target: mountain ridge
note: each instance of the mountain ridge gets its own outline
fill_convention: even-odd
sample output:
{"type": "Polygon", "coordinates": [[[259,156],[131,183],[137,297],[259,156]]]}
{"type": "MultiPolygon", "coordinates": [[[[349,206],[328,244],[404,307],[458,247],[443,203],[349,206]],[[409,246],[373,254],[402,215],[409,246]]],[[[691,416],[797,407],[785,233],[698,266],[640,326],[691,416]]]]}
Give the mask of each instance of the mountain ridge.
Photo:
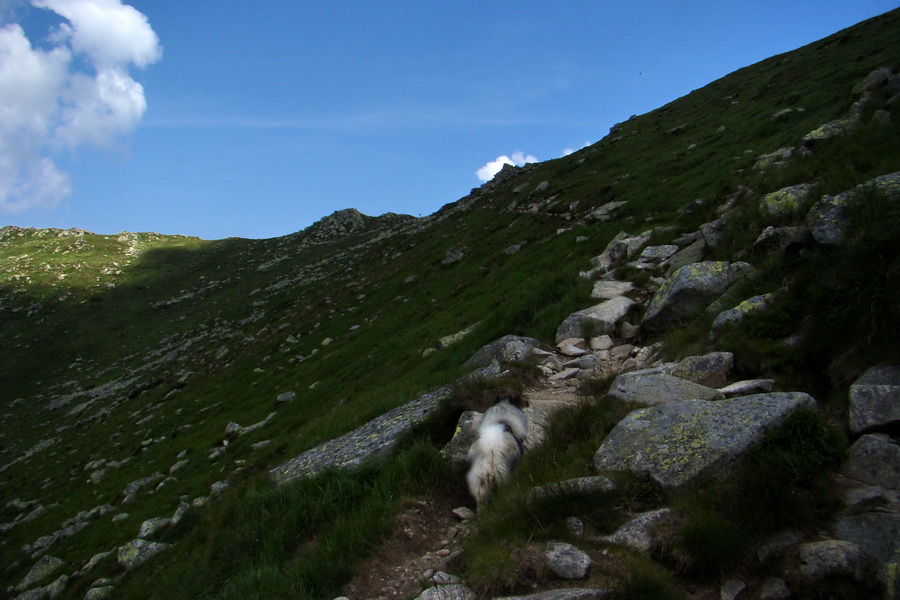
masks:
{"type": "MultiPolygon", "coordinates": [[[[802,216],[759,216],[759,202],[787,186],[816,182],[815,198],[833,196],[898,169],[897,120],[888,88],[882,86],[838,137],[805,145],[802,138],[827,123],[842,121],[865,95],[852,91],[874,69],[900,67],[900,55],[887,42],[898,32],[898,10],[803,48],[738,71],[658,109],[616,125],[603,140],[568,157],[512,170],[424,218],[391,213],[372,218],[354,209],[340,210],[293,234],[262,240],[216,240],[126,232],[107,237],[80,230],[0,229],[0,321],[6,344],[0,355],[3,485],[13,499],[3,509],[5,578],[17,585],[46,550],[78,570],[90,557],[131,540],[142,525],[231,482],[221,507],[187,509],[188,520],[156,535],[183,542],[214,520],[221,536],[231,529],[223,513],[248,498],[267,496],[253,476],[461,377],[465,360],[485,344],[509,334],[531,336],[553,347],[559,323],[592,302],[593,282],[581,276],[610,248],[623,248],[646,232],[644,244],[676,246],[683,235],[706,233],[708,261],[748,258],[765,274],[776,262],[750,246],[766,226],[801,226],[802,216]],[[878,125],[874,116],[885,109],[893,121],[878,125]],[[792,147],[761,167],[760,158],[792,147]],[[444,346],[437,341],[450,335],[458,341],[444,346]]],[[[824,345],[811,363],[826,375],[813,382],[790,372],[793,364],[768,341],[736,351],[739,372],[764,372],[813,394],[829,411],[838,412],[846,386],[868,366],[869,356],[845,356],[824,345]]],[[[684,356],[707,343],[704,317],[693,316],[664,339],[670,351],[684,356]]],[[[666,273],[622,263],[607,273],[652,289],[666,273]]],[[[803,313],[794,299],[756,329],[787,334],[803,313]]],[[[109,557],[100,571],[139,587],[140,572],[122,572],[109,557]]],[[[96,577],[74,575],[64,597],[77,597],[96,577]]],[[[650,347],[655,338],[641,331],[634,347],[650,347]]],[[[448,420],[435,436],[451,434],[455,424],[448,420]]],[[[862,336],[849,334],[844,351],[862,336]]],[[[636,307],[629,325],[640,326],[636,307]]]]}

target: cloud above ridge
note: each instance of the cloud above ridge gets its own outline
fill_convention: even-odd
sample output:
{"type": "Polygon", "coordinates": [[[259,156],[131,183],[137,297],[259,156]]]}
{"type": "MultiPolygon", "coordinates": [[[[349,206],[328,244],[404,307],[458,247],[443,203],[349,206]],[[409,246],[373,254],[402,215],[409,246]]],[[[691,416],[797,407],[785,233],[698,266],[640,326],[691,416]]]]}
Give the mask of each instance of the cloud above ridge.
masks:
{"type": "Polygon", "coordinates": [[[484,165],[476,171],[476,175],[480,181],[485,182],[489,181],[502,169],[505,164],[516,166],[522,166],[525,164],[538,162],[538,159],[532,155],[526,155],[520,151],[516,151],[510,156],[502,155],[484,165]]]}
{"type": "Polygon", "coordinates": [[[160,59],[162,50],[157,37],[143,14],[118,0],[31,0],[31,6],[53,12],[66,20],[49,33],[45,45],[35,46],[20,25],[15,23],[0,27],[0,212],[20,211],[35,208],[52,208],[72,192],[69,175],[58,168],[54,160],[56,154],[86,146],[108,148],[137,127],[147,108],[143,87],[131,77],[128,69],[145,67],[160,59]]]}

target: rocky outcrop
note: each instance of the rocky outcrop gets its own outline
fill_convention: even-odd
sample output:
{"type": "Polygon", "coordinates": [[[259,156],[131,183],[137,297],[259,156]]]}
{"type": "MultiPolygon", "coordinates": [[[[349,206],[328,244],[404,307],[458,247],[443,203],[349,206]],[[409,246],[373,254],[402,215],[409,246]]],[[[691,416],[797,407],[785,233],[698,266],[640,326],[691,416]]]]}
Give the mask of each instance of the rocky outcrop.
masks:
{"type": "Polygon", "coordinates": [[[632,412],[612,430],[594,456],[593,465],[599,471],[630,471],[643,474],[665,489],[675,488],[701,477],[728,475],[741,456],[768,431],[783,423],[786,418],[798,410],[817,408],[814,399],[804,393],[772,393],[711,402],[691,400],[668,402],[632,412]]]}

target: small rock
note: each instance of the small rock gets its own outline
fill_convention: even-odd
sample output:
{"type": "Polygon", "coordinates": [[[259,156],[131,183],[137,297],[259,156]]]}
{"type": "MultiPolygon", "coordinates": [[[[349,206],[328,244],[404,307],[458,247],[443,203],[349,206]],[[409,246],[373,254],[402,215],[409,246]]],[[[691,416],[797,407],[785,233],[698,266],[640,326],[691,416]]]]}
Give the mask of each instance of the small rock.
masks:
{"type": "Polygon", "coordinates": [[[292,391],[288,391],[280,394],[277,396],[276,401],[280,403],[288,402],[292,400],[296,397],[296,393],[292,391]]]}
{"type": "Polygon", "coordinates": [[[47,555],[41,558],[15,588],[18,592],[32,587],[37,583],[46,578],[63,566],[64,561],[55,557],[47,555]]]}
{"type": "Polygon", "coordinates": [[[452,515],[456,518],[462,521],[467,521],[475,518],[475,512],[469,508],[464,506],[456,508],[452,511],[452,515]]]}
{"type": "Polygon", "coordinates": [[[740,381],[719,389],[725,398],[730,398],[761,393],[773,392],[775,389],[775,380],[771,379],[756,379],[754,380],[746,380],[740,381]]]}
{"type": "Polygon", "coordinates": [[[170,544],[152,542],[142,539],[136,539],[118,548],[117,560],[120,566],[127,570],[140,566],[150,559],[168,548],[170,544]]]}
{"type": "Polygon", "coordinates": [[[641,552],[649,552],[654,545],[653,532],[661,523],[669,521],[672,515],[672,511],[665,508],[641,514],[622,526],[612,535],[601,538],[604,542],[625,546],[641,552]]]}
{"type": "Polygon", "coordinates": [[[546,547],[544,555],[550,570],[559,577],[565,579],[582,579],[586,577],[593,562],[588,555],[572,545],[560,542],[549,542],[546,547]]]}
{"type": "Polygon", "coordinates": [[[803,544],[800,548],[800,569],[803,574],[815,581],[820,581],[830,576],[840,575],[852,577],[856,582],[865,582],[868,576],[864,554],[857,544],[838,540],[825,540],[821,541],[803,544]]]}

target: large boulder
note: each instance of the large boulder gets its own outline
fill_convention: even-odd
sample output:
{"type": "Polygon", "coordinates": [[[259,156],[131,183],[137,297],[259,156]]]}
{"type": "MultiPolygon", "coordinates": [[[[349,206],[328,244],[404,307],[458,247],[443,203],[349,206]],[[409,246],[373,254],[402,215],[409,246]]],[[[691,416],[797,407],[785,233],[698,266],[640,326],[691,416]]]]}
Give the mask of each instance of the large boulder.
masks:
{"type": "Polygon", "coordinates": [[[540,346],[540,341],[534,338],[511,335],[507,335],[483,346],[468,359],[464,366],[468,369],[477,369],[487,367],[494,363],[505,364],[526,362],[540,346]]]}
{"type": "Polygon", "coordinates": [[[804,393],[770,393],[718,401],[673,401],[634,411],[628,415],[612,430],[594,456],[593,465],[598,471],[630,471],[645,474],[663,488],[672,489],[704,476],[720,477],[729,475],[750,447],[763,439],[766,433],[782,424],[790,415],[801,409],[816,409],[816,400],[804,393]]]}
{"type": "Polygon", "coordinates": [[[761,214],[768,216],[784,217],[800,213],[804,206],[814,186],[813,184],[800,184],[783,188],[765,195],[760,202],[759,209],[761,214]]]}
{"type": "Polygon", "coordinates": [[[720,261],[705,261],[684,266],[675,271],[658,290],[651,301],[643,319],[643,326],[651,331],[660,331],[684,318],[695,309],[704,307],[719,296],[736,280],[739,275],[751,268],[745,263],[732,263],[720,261]]]}
{"type": "Polygon", "coordinates": [[[877,366],[869,369],[857,380],[850,387],[849,397],[850,403],[850,427],[853,433],[858,433],[866,430],[893,425],[900,423],[900,366],[877,366]]]}
{"type": "Polygon", "coordinates": [[[900,489],[900,448],[889,436],[882,434],[868,434],[861,437],[850,447],[848,459],[843,466],[843,474],[865,483],[889,489],[900,489]]]}
{"type": "Polygon", "coordinates": [[[587,338],[604,334],[611,334],[615,332],[616,326],[620,320],[626,316],[630,309],[636,302],[624,296],[618,296],[597,305],[572,314],[564,320],[557,330],[556,337],[557,344],[568,338],[587,338]]]}
{"type": "Polygon", "coordinates": [[[822,245],[842,245],[853,228],[850,214],[854,198],[865,189],[874,189],[894,201],[900,200],[900,171],[875,178],[863,184],[852,189],[833,196],[823,196],[807,214],[807,226],[816,242],[822,245]]]}
{"type": "Polygon", "coordinates": [[[710,330],[709,340],[713,341],[718,338],[726,327],[740,321],[748,314],[766,309],[770,305],[774,298],[774,293],[769,293],[752,297],[742,302],[733,308],[725,310],[719,313],[714,320],[710,330]]]}
{"type": "Polygon", "coordinates": [[[657,368],[645,370],[631,371],[618,375],[611,385],[609,392],[609,396],[623,401],[647,405],[655,405],[668,402],[702,400],[718,400],[724,398],[723,394],[717,390],[664,372],[657,368]]]}

